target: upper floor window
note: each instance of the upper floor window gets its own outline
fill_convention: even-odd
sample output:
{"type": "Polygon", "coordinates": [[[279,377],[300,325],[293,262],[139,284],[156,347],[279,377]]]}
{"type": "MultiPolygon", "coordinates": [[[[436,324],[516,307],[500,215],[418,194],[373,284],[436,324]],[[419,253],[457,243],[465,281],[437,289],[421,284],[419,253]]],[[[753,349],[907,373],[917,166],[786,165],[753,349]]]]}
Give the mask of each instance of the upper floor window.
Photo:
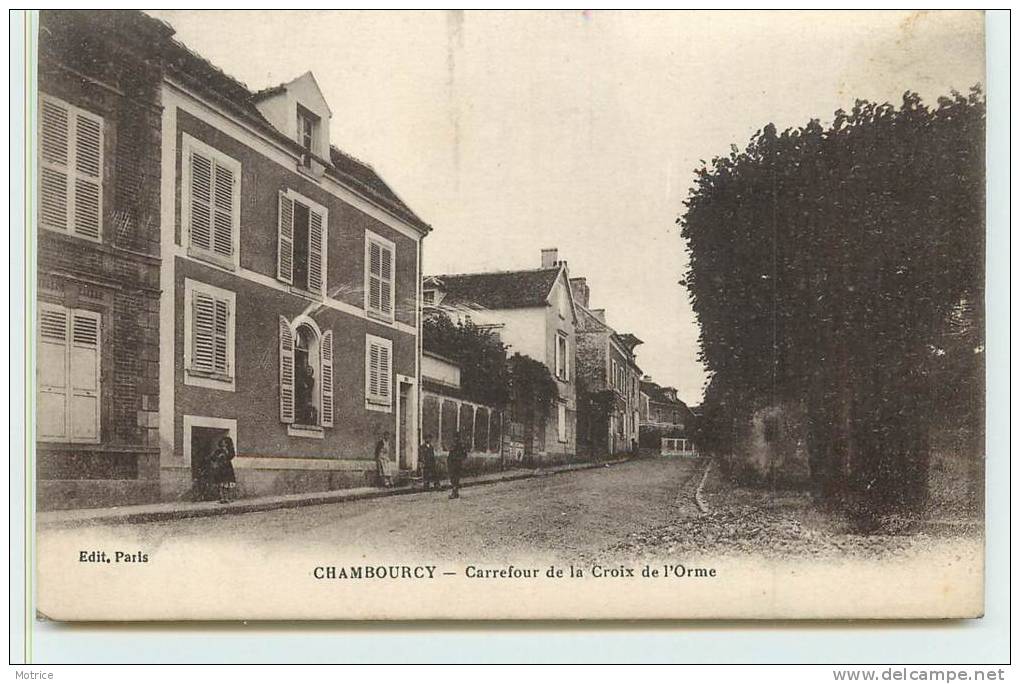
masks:
{"type": "Polygon", "coordinates": [[[40,113],[39,214],[40,225],[48,229],[99,242],[102,231],[103,162],[104,123],[101,117],[44,94],[41,99],[40,113]]]}
{"type": "Polygon", "coordinates": [[[100,377],[101,315],[96,312],[43,303],[39,307],[38,380],[39,384],[38,411],[38,436],[41,441],[100,442],[100,377]]]}
{"type": "Polygon", "coordinates": [[[429,289],[423,292],[423,300],[424,304],[429,305],[434,305],[436,300],[436,290],[429,289]]]}
{"type": "Polygon", "coordinates": [[[237,161],[185,134],[182,147],[182,226],[188,237],[188,254],[228,268],[236,268],[238,264],[240,214],[240,189],[241,167],[237,161]]]}
{"type": "Polygon", "coordinates": [[[316,137],[316,130],[319,122],[319,118],[298,104],[297,111],[298,139],[305,152],[302,159],[302,162],[306,167],[311,165],[311,155],[314,154],[316,137]]]}
{"type": "Polygon", "coordinates": [[[327,209],[289,190],[279,192],[277,271],[277,278],[318,296],[325,296],[325,282],[327,243],[327,209]]]}
{"type": "Polygon", "coordinates": [[[366,230],[366,253],[365,257],[366,267],[365,280],[366,308],[369,313],[378,315],[392,321],[394,314],[394,275],[395,247],[394,243],[366,230]]]}
{"type": "Polygon", "coordinates": [[[561,380],[567,381],[569,377],[568,350],[568,337],[562,333],[557,333],[556,338],[556,350],[555,355],[556,377],[561,380]]]}
{"type": "Polygon", "coordinates": [[[193,280],[185,279],[185,384],[234,391],[235,325],[235,293],[193,280]]]}

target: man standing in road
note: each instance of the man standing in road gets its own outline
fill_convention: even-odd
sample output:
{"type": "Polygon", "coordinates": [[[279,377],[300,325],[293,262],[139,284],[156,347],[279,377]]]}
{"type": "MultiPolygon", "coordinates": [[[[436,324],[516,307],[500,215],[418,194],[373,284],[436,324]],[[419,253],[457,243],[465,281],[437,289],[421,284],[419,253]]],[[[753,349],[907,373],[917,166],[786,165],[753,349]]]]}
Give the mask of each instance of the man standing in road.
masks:
{"type": "Polygon", "coordinates": [[[435,450],[431,442],[431,434],[426,434],[425,439],[419,449],[422,460],[423,485],[425,490],[429,490],[433,485],[436,490],[441,489],[441,484],[437,469],[435,450]]]}
{"type": "Polygon", "coordinates": [[[467,457],[467,448],[460,432],[455,435],[454,443],[451,448],[448,456],[447,467],[451,483],[452,490],[449,499],[455,499],[459,498],[459,493],[461,472],[463,464],[467,457]]]}

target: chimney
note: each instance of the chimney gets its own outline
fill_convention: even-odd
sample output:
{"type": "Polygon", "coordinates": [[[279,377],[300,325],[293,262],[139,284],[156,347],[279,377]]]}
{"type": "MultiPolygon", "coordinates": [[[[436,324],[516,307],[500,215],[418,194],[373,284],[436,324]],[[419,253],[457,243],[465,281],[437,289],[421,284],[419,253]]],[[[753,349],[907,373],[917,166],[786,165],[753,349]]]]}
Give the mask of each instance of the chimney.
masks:
{"type": "Polygon", "coordinates": [[[593,309],[590,313],[594,314],[597,319],[603,323],[607,322],[606,321],[605,313],[605,309],[593,309]]]}
{"type": "Polygon", "coordinates": [[[590,299],[590,290],[584,277],[570,278],[570,284],[572,293],[576,301],[584,308],[588,308],[590,299]]]}
{"type": "Polygon", "coordinates": [[[558,265],[558,248],[546,248],[541,250],[541,268],[552,268],[558,265]]]}

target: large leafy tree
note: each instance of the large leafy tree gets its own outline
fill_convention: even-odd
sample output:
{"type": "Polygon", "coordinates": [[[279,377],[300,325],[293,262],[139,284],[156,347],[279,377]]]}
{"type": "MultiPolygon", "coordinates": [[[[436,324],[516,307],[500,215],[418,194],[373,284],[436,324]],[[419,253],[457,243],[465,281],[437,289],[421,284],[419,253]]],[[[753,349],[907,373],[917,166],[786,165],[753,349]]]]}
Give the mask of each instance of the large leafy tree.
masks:
{"type": "Polygon", "coordinates": [[[980,419],[981,360],[984,232],[984,97],[976,88],[967,96],[955,93],[929,108],[914,93],[906,93],[900,106],[858,101],[850,112],[838,111],[827,129],[817,121],[779,133],[771,124],[760,130],[743,150],[736,148],[696,170],[696,181],[679,222],[691,254],[686,280],[701,327],[701,356],[711,375],[704,403],[703,440],[720,449],[732,448],[735,430],[758,405],[801,402],[807,416],[807,441],[813,476],[821,491],[832,497],[865,496],[878,505],[909,503],[922,492],[933,412],[980,419]],[[950,377],[964,388],[951,396],[937,387],[950,377]]]}
{"type": "Polygon", "coordinates": [[[506,348],[497,333],[488,328],[479,326],[469,320],[455,321],[442,314],[427,316],[423,321],[423,345],[425,349],[454,360],[461,366],[461,388],[467,398],[479,403],[499,408],[505,407],[509,399],[509,379],[506,348]]]}

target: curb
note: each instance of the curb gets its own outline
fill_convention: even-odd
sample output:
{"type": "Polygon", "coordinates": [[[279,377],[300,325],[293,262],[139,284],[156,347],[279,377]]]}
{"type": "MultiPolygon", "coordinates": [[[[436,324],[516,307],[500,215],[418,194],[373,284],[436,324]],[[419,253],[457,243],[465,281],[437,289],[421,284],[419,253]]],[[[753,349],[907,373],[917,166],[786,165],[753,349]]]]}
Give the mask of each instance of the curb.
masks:
{"type": "MultiPolygon", "coordinates": [[[[374,488],[370,490],[354,492],[344,490],[299,496],[288,499],[279,498],[243,500],[228,504],[219,504],[215,502],[189,504],[192,508],[151,511],[118,511],[77,518],[60,518],[61,511],[44,512],[37,515],[37,528],[76,527],[99,524],[134,524],[257,512],[385,498],[395,496],[422,493],[426,490],[406,486],[392,489],[374,488]],[[47,520],[48,513],[53,519],[47,520]]],[[[593,463],[571,464],[545,469],[539,468],[527,472],[462,482],[461,489],[465,488],[515,481],[616,465],[628,462],[630,457],[593,463]]],[[[448,491],[448,485],[438,491],[448,491]]]]}

